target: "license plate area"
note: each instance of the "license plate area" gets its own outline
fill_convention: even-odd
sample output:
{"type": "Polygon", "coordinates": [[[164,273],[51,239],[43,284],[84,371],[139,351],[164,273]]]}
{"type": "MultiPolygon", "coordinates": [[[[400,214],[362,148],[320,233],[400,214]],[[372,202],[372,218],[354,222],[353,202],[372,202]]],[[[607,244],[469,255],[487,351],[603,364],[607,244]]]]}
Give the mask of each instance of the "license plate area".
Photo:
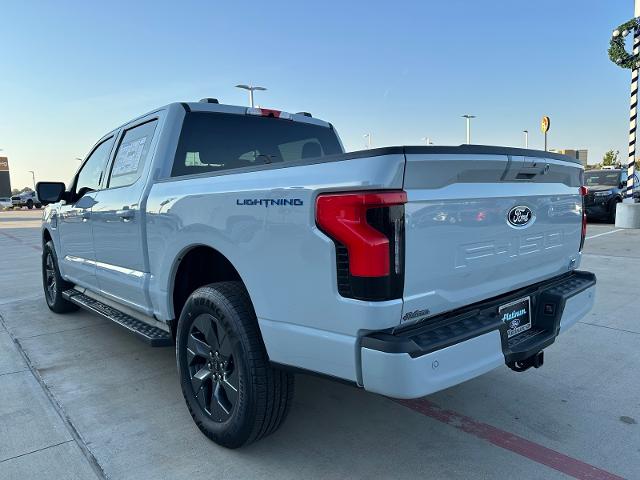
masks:
{"type": "Polygon", "coordinates": [[[509,339],[531,329],[531,302],[530,295],[508,303],[499,307],[498,310],[499,317],[507,327],[507,338],[509,339]]]}

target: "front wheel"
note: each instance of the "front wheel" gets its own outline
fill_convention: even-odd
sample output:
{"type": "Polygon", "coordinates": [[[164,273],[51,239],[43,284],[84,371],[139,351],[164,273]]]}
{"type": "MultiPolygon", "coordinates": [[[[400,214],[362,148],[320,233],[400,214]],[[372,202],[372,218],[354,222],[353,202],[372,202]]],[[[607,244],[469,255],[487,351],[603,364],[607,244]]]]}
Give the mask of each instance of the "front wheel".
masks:
{"type": "Polygon", "coordinates": [[[216,443],[229,448],[237,448],[257,440],[275,431],[283,423],[292,402],[294,387],[294,378],[292,374],[273,368],[269,363],[256,318],[248,293],[240,282],[220,282],[197,289],[188,299],[178,322],[176,344],[177,359],[182,392],[194,422],[205,435],[216,443]]]}
{"type": "Polygon", "coordinates": [[[620,201],[622,200],[618,199],[613,202],[611,209],[609,213],[609,222],[611,223],[615,223],[616,217],[617,205],[622,202],[620,201]]]}
{"type": "Polygon", "coordinates": [[[27,203],[27,207],[29,210],[33,209],[34,204],[32,200],[28,200],[27,203]]]}
{"type": "Polygon", "coordinates": [[[42,274],[45,297],[49,309],[57,313],[64,313],[77,310],[78,306],[66,300],[62,296],[62,292],[69,289],[73,288],[73,285],[63,279],[60,274],[56,255],[53,242],[49,241],[44,246],[42,256],[42,274]]]}

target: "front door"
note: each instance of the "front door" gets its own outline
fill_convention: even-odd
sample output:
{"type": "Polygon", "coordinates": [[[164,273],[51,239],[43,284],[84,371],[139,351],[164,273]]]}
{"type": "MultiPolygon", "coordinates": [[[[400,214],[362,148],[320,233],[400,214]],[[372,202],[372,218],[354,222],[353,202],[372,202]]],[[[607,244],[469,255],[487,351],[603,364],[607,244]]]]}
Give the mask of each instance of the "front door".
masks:
{"type": "Polygon", "coordinates": [[[70,189],[72,200],[66,204],[61,206],[59,212],[58,227],[60,238],[60,244],[58,260],[62,275],[68,280],[82,287],[97,291],[98,287],[95,269],[95,255],[91,223],[92,210],[95,204],[95,198],[102,182],[105,170],[114,142],[114,137],[112,136],[103,140],[93,149],[76,176],[70,189]]]}
{"type": "Polygon", "coordinates": [[[147,314],[151,314],[151,307],[145,287],[149,277],[149,269],[147,264],[144,209],[141,203],[146,184],[145,174],[150,168],[152,145],[158,120],[152,119],[143,123],[124,130],[113,160],[106,187],[98,193],[92,213],[92,221],[96,254],[96,270],[101,293],[110,298],[147,314]]]}

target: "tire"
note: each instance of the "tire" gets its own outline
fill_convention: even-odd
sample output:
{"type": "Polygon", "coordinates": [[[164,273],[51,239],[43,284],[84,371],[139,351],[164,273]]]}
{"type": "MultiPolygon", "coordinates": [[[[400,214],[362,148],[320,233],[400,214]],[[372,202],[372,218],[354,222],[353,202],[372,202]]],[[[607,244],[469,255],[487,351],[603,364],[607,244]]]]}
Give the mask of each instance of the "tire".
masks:
{"type": "Polygon", "coordinates": [[[65,313],[78,310],[78,306],[66,300],[62,296],[62,292],[69,289],[73,288],[73,284],[66,281],[61,277],[53,242],[49,241],[44,245],[42,256],[42,274],[45,299],[50,310],[56,313],[65,313]]]}
{"type": "Polygon", "coordinates": [[[177,327],[176,352],[181,388],[190,413],[198,428],[212,441],[227,448],[237,448],[256,441],[276,431],[284,421],[292,403],[294,388],[294,376],[270,365],[248,293],[241,282],[219,282],[200,288],[191,294],[182,311],[177,327]]]}
{"type": "Polygon", "coordinates": [[[611,223],[615,223],[616,217],[616,215],[617,205],[622,202],[620,199],[616,199],[612,204],[611,209],[609,213],[609,216],[608,221],[611,223]]]}
{"type": "Polygon", "coordinates": [[[32,200],[28,200],[27,203],[27,207],[29,210],[33,209],[33,207],[34,205],[32,200]]]}

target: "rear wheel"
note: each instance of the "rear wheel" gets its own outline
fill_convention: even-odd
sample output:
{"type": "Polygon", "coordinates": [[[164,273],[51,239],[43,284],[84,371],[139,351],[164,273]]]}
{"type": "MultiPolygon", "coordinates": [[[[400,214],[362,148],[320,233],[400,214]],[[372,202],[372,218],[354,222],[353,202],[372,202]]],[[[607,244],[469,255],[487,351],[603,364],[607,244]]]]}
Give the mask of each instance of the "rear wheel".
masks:
{"type": "Polygon", "coordinates": [[[236,448],[255,441],[275,431],[283,423],[292,402],[294,386],[293,375],[270,366],[259,330],[256,317],[246,289],[240,282],[220,282],[200,288],[189,297],[184,307],[178,323],[176,349],[182,391],[192,417],[199,428],[208,438],[225,447],[236,448]]]}
{"type": "Polygon", "coordinates": [[[73,284],[66,281],[61,277],[53,243],[49,240],[44,246],[42,256],[42,269],[43,285],[46,301],[49,309],[57,313],[64,313],[77,310],[78,306],[66,300],[62,296],[62,292],[69,289],[73,288],[73,284]]]}

